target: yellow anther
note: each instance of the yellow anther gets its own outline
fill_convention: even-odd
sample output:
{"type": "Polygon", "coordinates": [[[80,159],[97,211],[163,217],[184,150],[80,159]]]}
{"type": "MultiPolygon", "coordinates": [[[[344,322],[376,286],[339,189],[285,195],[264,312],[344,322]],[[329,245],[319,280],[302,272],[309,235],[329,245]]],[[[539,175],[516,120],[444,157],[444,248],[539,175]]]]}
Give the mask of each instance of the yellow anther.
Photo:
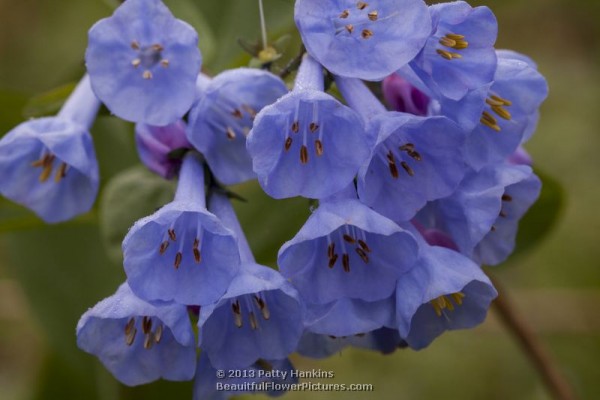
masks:
{"type": "Polygon", "coordinates": [[[357,3],[357,7],[360,11],[361,10],[365,9],[368,5],[368,3],[360,1],[357,3]]]}
{"type": "Polygon", "coordinates": [[[501,106],[491,106],[491,108],[497,115],[506,120],[510,120],[511,119],[511,115],[510,112],[501,106]]]}
{"type": "Polygon", "coordinates": [[[456,44],[457,42],[454,40],[446,37],[442,37],[439,41],[440,44],[447,47],[453,48],[456,44]]]}
{"type": "Polygon", "coordinates": [[[143,76],[144,79],[149,80],[153,78],[153,75],[151,71],[147,70],[145,71],[144,71],[142,76],[143,76]]]}
{"type": "Polygon", "coordinates": [[[367,29],[363,29],[361,33],[362,38],[364,39],[368,39],[373,36],[373,32],[371,30],[367,29]]]}
{"type": "Polygon", "coordinates": [[[138,42],[134,40],[134,41],[131,42],[131,48],[135,50],[139,50],[140,48],[139,42],[138,42]]]}
{"type": "Polygon", "coordinates": [[[161,323],[156,329],[156,330],[154,334],[154,339],[156,343],[160,343],[163,333],[163,326],[161,323]]]}
{"type": "Polygon", "coordinates": [[[502,131],[501,130],[500,126],[497,124],[497,120],[490,114],[486,111],[484,111],[480,120],[481,123],[486,126],[498,132],[502,131]]]}
{"type": "Polygon", "coordinates": [[[378,18],[378,11],[371,11],[373,12],[369,12],[368,15],[369,20],[374,21],[376,21],[378,18]]]}
{"type": "Polygon", "coordinates": [[[59,182],[66,176],[67,164],[63,162],[64,163],[61,163],[55,175],[54,180],[57,184],[59,182]]]}
{"type": "Polygon", "coordinates": [[[162,59],[160,63],[161,63],[161,67],[162,65],[165,69],[166,68],[170,65],[170,63],[168,59],[162,59]]]}
{"type": "Polygon", "coordinates": [[[465,38],[465,36],[464,35],[449,33],[445,35],[448,38],[454,40],[461,40],[465,38]]]}
{"type": "Polygon", "coordinates": [[[458,293],[453,293],[451,296],[456,304],[458,305],[462,305],[463,300],[462,299],[466,296],[461,292],[456,292],[458,293]]]}
{"type": "Polygon", "coordinates": [[[489,112],[485,111],[483,111],[482,116],[482,118],[488,121],[493,124],[497,124],[497,122],[496,118],[492,116],[489,112]]]}
{"type": "Polygon", "coordinates": [[[442,57],[447,60],[452,60],[453,58],[453,53],[441,49],[437,49],[436,52],[442,57]]]}
{"type": "Polygon", "coordinates": [[[42,182],[46,182],[50,176],[53,168],[51,162],[50,164],[46,164],[43,168],[43,169],[39,177],[39,181],[42,182]]]}
{"type": "Polygon", "coordinates": [[[339,18],[344,19],[348,17],[349,15],[349,10],[344,10],[339,16],[339,18]]]}
{"type": "Polygon", "coordinates": [[[254,312],[250,312],[249,314],[249,318],[250,324],[252,330],[256,330],[257,328],[257,323],[256,318],[254,312]]]}
{"type": "Polygon", "coordinates": [[[433,307],[435,312],[438,317],[441,317],[442,313],[442,310],[436,300],[435,298],[434,300],[430,301],[430,303],[433,307]]]}
{"type": "Polygon", "coordinates": [[[467,41],[461,40],[457,40],[454,42],[456,42],[454,46],[451,46],[455,49],[460,50],[467,48],[469,44],[467,41]]]}
{"type": "Polygon", "coordinates": [[[487,104],[491,106],[503,106],[504,104],[502,101],[498,101],[491,98],[487,98],[486,101],[487,104]]]}
{"type": "Polygon", "coordinates": [[[236,134],[235,133],[231,127],[227,127],[226,131],[226,135],[228,140],[234,140],[236,138],[236,134]]]}
{"type": "Polygon", "coordinates": [[[445,303],[445,307],[450,311],[452,311],[454,310],[454,306],[450,300],[445,296],[442,296],[443,299],[445,303]]]}
{"type": "Polygon", "coordinates": [[[503,105],[510,106],[512,105],[512,102],[508,100],[496,95],[492,95],[491,98],[492,99],[497,101],[503,103],[503,105]]]}
{"type": "Polygon", "coordinates": [[[152,44],[152,49],[157,52],[160,52],[164,50],[163,46],[159,44],[154,44],[153,46],[152,44]]]}
{"type": "Polygon", "coordinates": [[[131,63],[132,66],[136,68],[140,66],[141,62],[141,60],[139,59],[134,59],[131,63]]]}
{"type": "Polygon", "coordinates": [[[349,24],[345,26],[346,30],[350,33],[352,33],[354,29],[354,26],[351,24],[349,24]]]}

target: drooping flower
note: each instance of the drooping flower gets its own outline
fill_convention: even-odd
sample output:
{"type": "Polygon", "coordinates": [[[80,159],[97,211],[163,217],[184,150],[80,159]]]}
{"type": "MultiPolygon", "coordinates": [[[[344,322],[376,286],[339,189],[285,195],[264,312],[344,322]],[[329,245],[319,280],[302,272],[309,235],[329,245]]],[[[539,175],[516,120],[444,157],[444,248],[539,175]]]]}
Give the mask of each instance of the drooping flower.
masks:
{"type": "Polygon", "coordinates": [[[464,97],[468,91],[476,89],[492,82],[496,68],[496,56],[494,45],[497,35],[497,21],[491,10],[487,7],[472,7],[464,1],[456,1],[447,3],[436,4],[429,7],[432,19],[432,32],[423,49],[410,64],[411,68],[427,83],[430,89],[442,96],[456,101],[464,97]]]}
{"type": "Polygon", "coordinates": [[[343,298],[361,299],[367,301],[376,301],[390,296],[394,290],[396,280],[413,266],[417,256],[417,246],[413,236],[393,222],[367,207],[356,199],[346,198],[321,203],[295,237],[283,245],[279,252],[278,264],[283,275],[293,283],[307,303],[324,304],[343,298]]]}
{"type": "Polygon", "coordinates": [[[89,78],[86,74],[64,105],[57,116],[34,119],[24,122],[5,135],[0,141],[0,194],[29,208],[45,221],[51,223],[66,221],[89,210],[95,201],[99,185],[98,167],[92,140],[89,130],[96,116],[100,103],[91,90],[89,78]]]}
{"type": "Polygon", "coordinates": [[[380,80],[413,59],[422,48],[431,32],[431,18],[424,2],[420,0],[372,0],[367,2],[351,0],[297,0],[295,6],[295,21],[308,53],[334,74],[342,76],[371,80],[380,80]]]}
{"type": "Polygon", "coordinates": [[[367,333],[353,335],[351,336],[338,337],[329,335],[317,334],[307,331],[302,337],[298,346],[297,353],[305,357],[318,358],[325,358],[340,352],[348,346],[381,352],[383,354],[390,354],[400,347],[405,345],[397,330],[384,327],[367,333]]]}
{"type": "Polygon", "coordinates": [[[100,302],[82,316],[77,326],[77,344],[81,349],[98,357],[107,369],[122,383],[132,386],[148,383],[161,378],[176,381],[191,380],[194,376],[196,365],[196,350],[194,333],[185,306],[173,303],[150,304],[136,297],[126,283],[119,287],[116,293],[100,302]]]}
{"type": "Polygon", "coordinates": [[[481,264],[496,265],[505,260],[513,251],[518,227],[518,222],[539,196],[541,183],[529,166],[500,164],[485,167],[477,172],[471,171],[452,195],[434,202],[427,206],[418,216],[425,226],[436,228],[449,235],[460,252],[481,264]]]}
{"type": "Polygon", "coordinates": [[[259,111],[266,106],[271,104],[289,91],[280,78],[266,71],[244,68],[239,68],[221,73],[205,84],[200,93],[200,98],[191,110],[190,121],[187,134],[190,141],[205,157],[209,166],[219,181],[225,184],[235,184],[257,177],[252,169],[252,161],[246,149],[246,138],[259,111]]]}
{"type": "Polygon", "coordinates": [[[89,43],[86,53],[86,65],[91,78],[92,86],[96,94],[112,113],[125,120],[159,126],[163,126],[176,122],[190,109],[195,97],[195,82],[201,66],[201,56],[198,46],[198,38],[194,29],[186,23],[175,18],[164,4],[159,0],[127,0],[115,12],[112,16],[99,21],[89,30],[89,43]]]}
{"type": "Polygon", "coordinates": [[[208,356],[212,365],[218,368],[246,368],[260,359],[273,360],[285,358],[296,349],[303,330],[303,309],[297,291],[278,271],[256,264],[241,228],[229,201],[224,195],[216,194],[211,197],[209,208],[223,221],[226,226],[236,232],[242,261],[239,273],[234,279],[226,292],[218,302],[201,308],[198,324],[199,330],[199,346],[208,356]]]}
{"type": "Polygon", "coordinates": [[[189,305],[207,305],[219,300],[238,271],[239,263],[239,255],[233,233],[205,208],[204,170],[196,155],[191,152],[184,157],[174,201],[164,206],[155,213],[136,222],[123,241],[124,266],[129,285],[136,295],[148,301],[160,300],[176,302],[189,305]]]}
{"type": "Polygon", "coordinates": [[[402,112],[420,116],[427,116],[430,100],[428,96],[412,85],[398,74],[392,74],[384,79],[382,83],[382,89],[384,97],[386,101],[393,111],[402,112]]]}
{"type": "Polygon", "coordinates": [[[359,80],[336,77],[338,87],[352,108],[358,111],[368,122],[369,137],[376,137],[376,143],[369,162],[360,169],[358,180],[358,192],[360,200],[381,214],[396,221],[406,221],[412,218],[427,201],[448,196],[456,187],[464,175],[466,168],[463,157],[463,145],[465,138],[465,133],[449,119],[442,117],[420,117],[404,113],[386,112],[380,103],[359,80]]]}
{"type": "Polygon", "coordinates": [[[181,158],[175,156],[173,152],[180,150],[190,149],[192,147],[186,137],[186,124],[182,119],[172,124],[162,127],[153,126],[140,123],[136,124],[135,131],[135,141],[139,157],[148,169],[167,179],[171,179],[177,175],[182,163],[181,158]]]}
{"type": "Polygon", "coordinates": [[[369,158],[370,144],[359,116],[353,111],[336,100],[331,96],[323,92],[323,80],[322,67],[308,55],[304,58],[297,76],[294,90],[260,112],[247,139],[247,148],[253,160],[253,168],[263,189],[272,197],[277,198],[293,197],[298,195],[311,198],[324,198],[341,190],[353,180],[360,166],[369,158]]]}
{"type": "Polygon", "coordinates": [[[479,266],[468,258],[457,252],[443,247],[431,246],[421,241],[421,255],[417,265],[399,279],[396,290],[396,322],[400,335],[411,348],[419,350],[426,347],[438,336],[447,330],[472,328],[484,320],[491,302],[497,295],[495,288],[479,266]]]}
{"type": "Polygon", "coordinates": [[[199,358],[194,386],[193,400],[225,400],[245,393],[264,394],[273,397],[280,396],[294,384],[298,382],[297,375],[292,373],[295,369],[289,359],[275,360],[259,360],[246,368],[227,368],[219,373],[211,364],[206,354],[202,353],[199,358]],[[216,376],[221,372],[225,373],[223,377],[216,376]]]}

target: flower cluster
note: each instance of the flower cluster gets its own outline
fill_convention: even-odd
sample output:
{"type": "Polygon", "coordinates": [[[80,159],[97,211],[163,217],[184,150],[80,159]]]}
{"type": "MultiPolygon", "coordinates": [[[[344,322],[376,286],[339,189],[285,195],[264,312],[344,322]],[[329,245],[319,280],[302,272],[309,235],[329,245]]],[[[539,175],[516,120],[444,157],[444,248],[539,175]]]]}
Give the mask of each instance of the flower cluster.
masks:
{"type": "Polygon", "coordinates": [[[149,169],[167,179],[179,177],[174,200],[133,225],[122,242],[126,280],[115,293],[86,312],[77,325],[78,347],[95,355],[118,380],[129,385],[140,385],[160,378],[179,381],[195,379],[194,399],[225,398],[231,394],[215,390],[215,370],[235,369],[249,371],[237,381],[259,382],[257,370],[293,369],[287,357],[293,352],[320,359],[351,345],[389,354],[399,348],[423,349],[446,330],[471,328],[482,322],[497,292],[480,266],[501,264],[513,251],[519,221],[540,194],[541,185],[522,146],[534,133],[547,86],[536,65],[524,55],[494,48],[497,32],[496,19],[488,7],[473,7],[462,1],[427,6],[422,0],[295,0],[295,21],[306,50],[291,91],[279,77],[266,70],[239,68],[211,77],[202,73],[197,34],[191,26],[175,18],[160,0],[127,0],[110,16],[91,27],[86,58],[87,74],[56,117],[27,121],[0,140],[0,193],[31,209],[47,222],[62,222],[90,210],[98,189],[98,171],[89,130],[101,101],[116,116],[136,123],[135,136],[140,159],[149,169]],[[277,270],[256,263],[224,186],[254,179],[273,198],[305,197],[319,202],[302,228],[279,249],[277,270]],[[382,82],[383,96],[389,109],[374,95],[366,81],[382,82]],[[343,100],[327,92],[324,71],[331,75],[343,100]]]}

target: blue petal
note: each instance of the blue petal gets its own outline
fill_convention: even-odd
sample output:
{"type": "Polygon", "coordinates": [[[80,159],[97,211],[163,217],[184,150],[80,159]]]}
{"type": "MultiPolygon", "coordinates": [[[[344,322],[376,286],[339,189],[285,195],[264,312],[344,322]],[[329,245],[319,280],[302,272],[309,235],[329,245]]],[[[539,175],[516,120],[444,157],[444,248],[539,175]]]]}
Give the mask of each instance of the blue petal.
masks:
{"type": "Polygon", "coordinates": [[[203,153],[211,169],[219,181],[225,184],[234,184],[255,178],[255,174],[252,170],[252,161],[246,149],[246,136],[252,127],[255,116],[265,106],[271,104],[289,91],[281,79],[269,72],[254,69],[240,68],[223,72],[212,79],[208,86],[192,109],[190,115],[190,122],[187,134],[190,141],[199,151],[203,153]]]}
{"type": "Polygon", "coordinates": [[[243,264],[240,273],[232,282],[227,292],[218,303],[201,308],[198,324],[199,330],[199,345],[207,354],[212,364],[218,368],[244,368],[259,359],[283,359],[295,350],[303,330],[303,310],[296,290],[275,270],[255,264],[243,264]]]}
{"type": "Polygon", "coordinates": [[[81,318],[77,327],[77,343],[80,348],[89,353],[96,355],[105,366],[119,381],[131,386],[143,384],[162,378],[175,381],[191,380],[194,376],[196,360],[195,338],[189,319],[186,306],[170,303],[152,305],[135,297],[127,285],[123,284],[114,295],[105,299],[89,310],[81,318]],[[144,334],[144,319],[151,321],[150,329],[144,334]]]}
{"type": "Polygon", "coordinates": [[[342,298],[354,298],[369,301],[381,300],[391,295],[394,289],[396,279],[410,268],[416,259],[417,247],[413,237],[393,222],[371,210],[357,200],[348,199],[321,204],[294,238],[283,245],[279,252],[278,261],[282,274],[291,280],[301,293],[304,300],[310,303],[324,304],[342,298]],[[347,253],[348,257],[346,270],[344,257],[347,253]],[[332,257],[336,257],[332,265],[332,257]]]}
{"type": "Polygon", "coordinates": [[[420,0],[373,0],[365,3],[365,7],[353,0],[297,0],[295,7],[295,20],[307,50],[316,60],[336,75],[372,80],[380,80],[410,61],[421,50],[431,30],[431,20],[426,5],[420,0]]]}
{"type": "Polygon", "coordinates": [[[325,93],[312,90],[298,90],[290,93],[280,99],[274,104],[263,109],[256,118],[254,126],[247,139],[247,148],[253,160],[253,168],[263,189],[272,197],[277,198],[293,197],[298,195],[311,198],[323,198],[342,190],[353,180],[359,168],[367,159],[369,155],[368,139],[359,116],[353,111],[325,93]],[[305,160],[302,157],[302,145],[306,146],[305,160]],[[321,143],[321,154],[317,140],[321,143]]]}
{"type": "Polygon", "coordinates": [[[427,346],[438,336],[446,330],[462,329],[474,327],[484,320],[491,301],[498,295],[496,291],[487,277],[475,263],[459,253],[445,248],[423,245],[420,259],[415,267],[398,280],[396,295],[396,321],[400,334],[412,349],[421,349],[427,346]],[[435,309],[430,302],[441,296],[447,296],[448,300],[452,302],[453,310],[441,309],[441,316],[436,315],[435,309]],[[460,293],[464,294],[461,305],[454,303],[451,294],[460,293]]]}
{"type": "Polygon", "coordinates": [[[0,193],[6,197],[29,208],[46,222],[53,223],[65,221],[88,211],[93,205],[98,189],[98,167],[91,137],[85,127],[58,117],[48,117],[24,122],[5,135],[0,142],[0,193]],[[49,160],[49,167],[31,165],[37,162],[40,164],[43,159],[49,160]],[[43,173],[45,169],[49,174],[44,178],[43,173]]]}
{"type": "Polygon", "coordinates": [[[197,46],[198,40],[197,35],[193,28],[185,22],[175,19],[166,6],[159,0],[128,0],[119,7],[112,16],[96,23],[89,31],[89,43],[86,53],[86,64],[94,91],[100,100],[116,115],[126,120],[160,126],[172,123],[183,116],[190,108],[195,97],[195,81],[201,65],[201,55],[197,46]]]}

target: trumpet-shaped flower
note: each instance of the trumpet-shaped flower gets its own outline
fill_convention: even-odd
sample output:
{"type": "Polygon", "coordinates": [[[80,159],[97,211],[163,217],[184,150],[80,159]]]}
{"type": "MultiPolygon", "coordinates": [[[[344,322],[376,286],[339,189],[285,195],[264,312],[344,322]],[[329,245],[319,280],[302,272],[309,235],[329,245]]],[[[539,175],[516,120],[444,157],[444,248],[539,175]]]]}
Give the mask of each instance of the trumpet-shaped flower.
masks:
{"type": "Polygon", "coordinates": [[[225,184],[235,184],[257,177],[252,169],[252,161],[246,149],[246,137],[250,131],[257,113],[266,106],[271,104],[289,91],[282,80],[269,72],[255,69],[239,68],[221,73],[208,82],[202,82],[199,99],[191,110],[188,131],[188,138],[195,148],[202,152],[208,164],[218,180],[225,184]]]}
{"type": "Polygon", "coordinates": [[[210,208],[229,228],[236,232],[242,260],[239,274],[235,278],[222,298],[216,303],[201,308],[198,324],[199,330],[199,346],[208,356],[212,365],[218,368],[245,368],[260,359],[272,360],[285,358],[296,349],[303,330],[303,309],[297,292],[292,286],[280,273],[267,267],[256,264],[243,233],[228,199],[221,195],[216,194],[211,197],[210,208]]]}
{"type": "Polygon", "coordinates": [[[112,16],[96,23],[89,31],[89,42],[86,54],[86,64],[94,91],[103,103],[117,116],[130,121],[162,126],[176,122],[190,109],[195,97],[195,82],[201,66],[201,56],[198,46],[198,38],[194,29],[186,23],[175,18],[164,4],[159,0],[127,0],[115,12],[112,16]]]}
{"type": "Polygon", "coordinates": [[[325,198],[345,188],[354,178],[360,166],[369,158],[370,144],[359,116],[353,111],[336,100],[331,96],[323,92],[323,77],[321,65],[309,56],[305,56],[297,76],[294,90],[260,112],[247,139],[247,148],[253,160],[253,168],[263,189],[272,197],[277,198],[293,197],[298,195],[311,198],[325,198]]]}
{"type": "Polygon", "coordinates": [[[93,123],[100,104],[91,89],[89,79],[86,75],[66,102],[57,116],[30,120],[22,123],[7,134],[0,141],[0,194],[29,208],[45,221],[51,223],[66,221],[89,210],[95,201],[99,185],[98,167],[91,137],[88,131],[93,123]]]}
{"type": "Polygon", "coordinates": [[[431,31],[431,18],[424,2],[420,0],[372,0],[368,1],[342,0],[297,0],[295,6],[295,21],[308,52],[326,68],[337,75],[370,80],[380,80],[413,59],[424,45],[431,31]]]}
{"type": "Polygon", "coordinates": [[[136,295],[148,301],[160,300],[176,302],[189,305],[208,305],[220,299],[238,270],[240,259],[233,233],[205,208],[204,179],[204,171],[202,165],[192,152],[185,156],[181,170],[177,190],[174,201],[166,205],[150,216],[137,221],[128,233],[123,242],[124,266],[129,284],[136,295]]]}
{"type": "Polygon", "coordinates": [[[131,386],[143,384],[162,378],[175,381],[191,380],[194,376],[196,365],[196,350],[194,333],[185,306],[173,303],[150,304],[137,298],[126,283],[121,285],[115,294],[105,299],[89,310],[82,316],[77,326],[77,344],[81,349],[98,357],[105,366],[119,381],[131,386]]]}

